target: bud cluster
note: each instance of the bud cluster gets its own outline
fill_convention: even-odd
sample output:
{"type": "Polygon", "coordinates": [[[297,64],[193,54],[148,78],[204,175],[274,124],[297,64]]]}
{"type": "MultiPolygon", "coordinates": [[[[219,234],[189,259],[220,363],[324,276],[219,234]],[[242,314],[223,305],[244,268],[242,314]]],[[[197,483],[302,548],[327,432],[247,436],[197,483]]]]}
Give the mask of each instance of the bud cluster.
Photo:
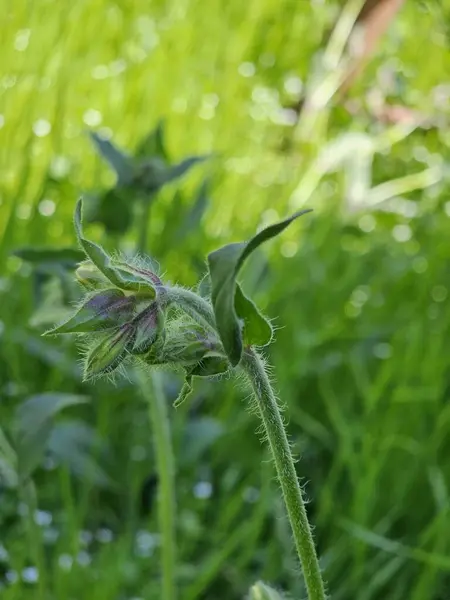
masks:
{"type": "Polygon", "coordinates": [[[111,260],[110,268],[138,279],[137,284],[127,291],[116,287],[92,261],[88,260],[80,264],[76,272],[76,278],[86,291],[86,295],[75,313],[69,320],[51,330],[46,334],[79,334],[86,343],[87,350],[84,365],[84,374],[86,379],[94,378],[115,371],[128,357],[138,358],[149,366],[183,367],[187,376],[210,376],[225,372],[230,368],[217,335],[201,327],[187,315],[169,309],[174,305],[168,294],[169,289],[153,271],[143,266],[136,266],[131,262],[111,260]]]}

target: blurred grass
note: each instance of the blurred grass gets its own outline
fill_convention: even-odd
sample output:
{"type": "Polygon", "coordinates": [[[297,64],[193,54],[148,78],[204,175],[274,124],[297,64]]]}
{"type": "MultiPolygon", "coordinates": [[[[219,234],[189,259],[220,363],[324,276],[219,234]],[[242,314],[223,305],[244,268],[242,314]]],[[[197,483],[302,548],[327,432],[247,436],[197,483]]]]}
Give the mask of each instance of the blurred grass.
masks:
{"type": "MultiPolygon", "coordinates": [[[[161,117],[166,117],[168,144],[173,159],[212,151],[218,155],[206,170],[212,177],[211,201],[199,235],[190,237],[182,248],[165,246],[164,235],[173,217],[173,188],[164,191],[152,211],[149,248],[170,278],[195,283],[196,268],[190,259],[225,240],[237,239],[289,210],[295,190],[311,191],[309,205],[317,208],[311,222],[273,245],[269,262],[261,256],[245,273],[247,289],[256,289],[259,302],[280,328],[271,353],[282,399],[287,400],[290,432],[301,459],[298,473],[309,481],[310,512],[333,600],[446,600],[450,598],[449,433],[449,193],[449,2],[408,2],[350,95],[359,110],[353,115],[337,104],[320,112],[308,140],[298,142],[291,112],[283,111],[314,76],[321,76],[320,44],[337,13],[337,3],[260,0],[248,3],[105,1],[10,3],[0,0],[2,31],[0,61],[0,420],[9,425],[16,407],[25,397],[46,391],[89,394],[91,405],[71,410],[71,422],[92,424],[98,438],[93,455],[114,484],[101,483],[94,466],[81,465],[78,478],[49,457],[36,475],[39,510],[36,527],[28,528],[15,493],[0,490],[1,592],[6,600],[92,597],[100,600],[159,597],[158,539],[153,511],[142,510],[154,464],[145,407],[131,383],[81,385],[73,344],[43,341],[30,321],[37,307],[31,267],[11,254],[18,246],[65,246],[73,243],[72,210],[78,193],[112,184],[112,175],[96,157],[85,131],[96,128],[130,151],[161,117]],[[375,118],[368,109],[378,96],[437,118],[438,126],[411,132],[400,125],[399,143],[391,144],[392,129],[375,118]],[[393,183],[387,201],[372,212],[350,203],[376,197],[370,187],[432,168],[438,169],[433,185],[422,174],[406,189],[393,183]],[[387,138],[383,151],[364,159],[365,143],[375,144],[387,138]],[[332,168],[319,178],[316,159],[325,152],[332,168]],[[337,137],[341,145],[326,146],[337,137]]],[[[225,382],[199,387],[192,404],[172,414],[178,468],[177,479],[180,554],[179,577],[183,599],[241,599],[256,579],[269,581],[298,598],[302,596],[270,466],[255,434],[255,420],[247,413],[239,391],[225,382]]],[[[180,185],[185,203],[198,184],[198,174],[180,185]]],[[[168,400],[175,398],[178,382],[168,379],[168,400]]]]}

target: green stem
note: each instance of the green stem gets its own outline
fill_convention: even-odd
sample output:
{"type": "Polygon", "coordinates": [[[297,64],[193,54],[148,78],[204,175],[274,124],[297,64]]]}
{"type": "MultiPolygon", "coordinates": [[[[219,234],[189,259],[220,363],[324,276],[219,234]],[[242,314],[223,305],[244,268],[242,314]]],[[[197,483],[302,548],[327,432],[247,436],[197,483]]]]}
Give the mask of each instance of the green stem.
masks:
{"type": "Polygon", "coordinates": [[[301,489],[294,466],[294,462],[282,417],[275,395],[265,369],[262,358],[253,350],[247,350],[242,357],[241,365],[252,385],[259,410],[276,468],[293,534],[295,544],[302,568],[308,593],[309,600],[325,600],[326,596],[324,585],[303,498],[301,489]]]}
{"type": "MultiPolygon", "coordinates": [[[[265,369],[263,361],[255,350],[247,350],[244,354],[240,364],[250,381],[256,397],[258,407],[275,465],[294,538],[295,545],[303,571],[305,581],[308,592],[309,600],[326,600],[326,595],[324,585],[303,498],[301,489],[294,466],[294,462],[284,425],[276,398],[265,369]]],[[[168,288],[169,297],[188,313],[193,318],[199,322],[215,330],[215,321],[213,309],[208,301],[194,293],[182,288],[168,288]]]]}
{"type": "Polygon", "coordinates": [[[176,559],[176,535],[175,524],[176,510],[175,487],[175,472],[169,420],[166,402],[162,388],[160,373],[153,373],[150,380],[143,373],[139,373],[140,384],[148,405],[153,435],[158,479],[158,515],[160,532],[162,540],[161,554],[162,558],[162,600],[175,600],[177,596],[175,567],[176,559]],[[147,387],[151,381],[151,390],[147,387]]]}

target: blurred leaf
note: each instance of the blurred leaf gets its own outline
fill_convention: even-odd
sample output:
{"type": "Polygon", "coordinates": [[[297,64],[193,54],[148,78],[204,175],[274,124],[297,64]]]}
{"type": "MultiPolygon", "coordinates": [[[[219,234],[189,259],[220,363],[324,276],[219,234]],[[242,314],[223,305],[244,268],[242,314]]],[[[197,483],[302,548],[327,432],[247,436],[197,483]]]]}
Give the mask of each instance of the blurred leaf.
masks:
{"type": "Polygon", "coordinates": [[[17,488],[19,481],[18,474],[11,464],[2,456],[0,456],[0,488],[17,488]]]}
{"type": "Polygon", "coordinates": [[[150,193],[154,193],[165,185],[183,176],[195,165],[206,160],[209,156],[204,156],[195,156],[187,158],[175,165],[169,166],[161,159],[156,157],[150,160],[146,160],[140,165],[138,173],[135,179],[135,186],[150,193]]]}
{"type": "Polygon", "coordinates": [[[60,393],[45,393],[30,398],[17,407],[15,421],[16,443],[18,458],[18,472],[21,480],[27,479],[37,467],[42,460],[53,425],[53,418],[66,407],[86,403],[87,397],[60,393]]]}
{"type": "Polygon", "coordinates": [[[19,248],[12,253],[23,260],[37,265],[46,264],[58,264],[71,267],[84,259],[84,253],[79,250],[71,248],[62,248],[58,249],[52,248],[27,247],[23,248],[19,248]]]}
{"type": "Polygon", "coordinates": [[[19,345],[28,353],[44,364],[48,365],[68,377],[76,379],[80,379],[80,370],[77,361],[65,351],[61,349],[60,345],[56,346],[54,343],[35,335],[30,335],[29,332],[23,329],[14,329],[11,334],[11,338],[14,343],[19,345]]]}
{"type": "Polygon", "coordinates": [[[152,157],[154,158],[146,159],[141,162],[137,169],[136,176],[134,180],[134,185],[137,190],[143,191],[148,194],[147,201],[151,200],[153,194],[164,185],[165,175],[168,168],[166,162],[159,157],[152,157]]]}
{"type": "Polygon", "coordinates": [[[209,182],[205,180],[198,191],[196,199],[192,207],[188,210],[186,215],[185,215],[176,235],[177,240],[180,241],[193,232],[198,232],[200,223],[207,208],[209,200],[209,182]]]}
{"type": "Polygon", "coordinates": [[[87,221],[101,223],[110,234],[123,234],[131,227],[133,220],[133,205],[136,195],[129,187],[123,188],[116,187],[109,190],[104,193],[91,198],[90,205],[87,210],[88,214],[87,221]]]}
{"type": "Polygon", "coordinates": [[[142,141],[138,146],[135,153],[135,158],[154,157],[159,157],[165,160],[168,160],[168,156],[165,147],[164,139],[165,133],[165,124],[164,120],[160,120],[155,129],[150,132],[142,141]]]}
{"type": "Polygon", "coordinates": [[[112,480],[94,458],[91,454],[100,446],[100,441],[97,436],[94,429],[81,421],[72,420],[62,422],[55,424],[48,439],[48,449],[55,457],[59,461],[66,464],[71,472],[84,480],[88,479],[97,486],[102,487],[111,487],[113,484],[112,480]]]}
{"type": "Polygon", "coordinates": [[[17,455],[2,429],[0,427],[0,486],[14,488],[18,485],[17,462],[17,455]]]}
{"type": "Polygon", "coordinates": [[[212,300],[218,331],[227,354],[233,366],[237,365],[240,361],[243,349],[243,343],[249,344],[264,345],[270,341],[272,334],[270,323],[261,315],[253,302],[245,296],[236,281],[240,269],[248,256],[264,242],[276,236],[298,217],[311,211],[303,210],[280,222],[263,229],[248,242],[229,244],[209,254],[208,261],[212,290],[212,300]]]}
{"type": "Polygon", "coordinates": [[[115,327],[131,319],[135,306],[135,296],[125,296],[123,292],[117,289],[107,289],[96,293],[87,298],[79,309],[70,319],[58,326],[46,332],[45,335],[54,334],[86,333],[100,330],[115,327]]]}
{"type": "Polygon", "coordinates": [[[161,186],[176,179],[181,177],[185,174],[194,166],[210,158],[210,155],[203,155],[201,156],[195,156],[189,157],[183,160],[179,163],[175,165],[168,167],[163,175],[161,182],[161,186]]]}
{"type": "Polygon", "coordinates": [[[116,173],[119,186],[130,184],[134,175],[134,167],[132,158],[120,150],[108,140],[103,138],[94,132],[90,132],[90,136],[98,152],[108,163],[116,173]]]}

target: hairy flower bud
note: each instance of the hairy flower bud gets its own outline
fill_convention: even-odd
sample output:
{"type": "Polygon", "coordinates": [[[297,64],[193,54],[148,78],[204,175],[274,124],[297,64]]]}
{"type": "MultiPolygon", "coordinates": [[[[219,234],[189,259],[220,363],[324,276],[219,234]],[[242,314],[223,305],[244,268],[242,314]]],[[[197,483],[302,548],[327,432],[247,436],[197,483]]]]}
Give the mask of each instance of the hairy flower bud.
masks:
{"type": "Polygon", "coordinates": [[[89,378],[110,372],[117,368],[124,359],[129,351],[133,346],[136,335],[136,327],[131,323],[126,323],[103,337],[101,341],[88,352],[85,364],[85,377],[89,378]]]}
{"type": "Polygon", "coordinates": [[[258,582],[253,585],[250,591],[248,600],[283,600],[283,596],[278,592],[262,582],[258,582]]]}
{"type": "Polygon", "coordinates": [[[164,335],[164,330],[165,320],[164,313],[157,301],[153,301],[150,305],[139,314],[134,320],[134,324],[136,328],[136,335],[132,351],[133,354],[142,354],[148,352],[151,347],[158,340],[163,339],[164,335]]]}
{"type": "Polygon", "coordinates": [[[197,330],[184,328],[177,331],[172,331],[166,340],[163,350],[163,362],[185,364],[196,363],[206,356],[207,353],[214,349],[216,342],[197,330]]]}

